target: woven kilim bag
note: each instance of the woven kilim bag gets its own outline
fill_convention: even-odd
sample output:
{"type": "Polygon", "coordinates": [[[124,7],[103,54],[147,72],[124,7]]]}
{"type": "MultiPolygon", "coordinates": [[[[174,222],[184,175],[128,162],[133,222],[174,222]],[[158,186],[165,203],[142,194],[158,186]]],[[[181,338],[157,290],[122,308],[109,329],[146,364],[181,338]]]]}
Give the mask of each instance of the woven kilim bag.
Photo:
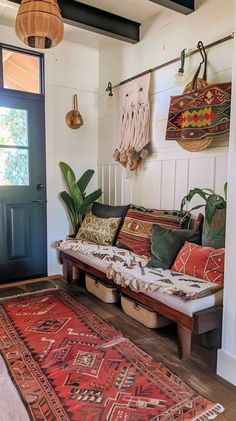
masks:
{"type": "Polygon", "coordinates": [[[204,149],[217,137],[225,134],[229,131],[230,125],[231,86],[231,83],[222,83],[207,86],[206,76],[207,56],[202,42],[200,40],[198,47],[203,59],[198,68],[193,80],[185,89],[182,95],[171,97],[168,121],[166,135],[166,140],[175,140],[185,149],[192,151],[196,151],[204,149]],[[203,79],[198,77],[200,73],[202,65],[204,65],[203,79]]]}

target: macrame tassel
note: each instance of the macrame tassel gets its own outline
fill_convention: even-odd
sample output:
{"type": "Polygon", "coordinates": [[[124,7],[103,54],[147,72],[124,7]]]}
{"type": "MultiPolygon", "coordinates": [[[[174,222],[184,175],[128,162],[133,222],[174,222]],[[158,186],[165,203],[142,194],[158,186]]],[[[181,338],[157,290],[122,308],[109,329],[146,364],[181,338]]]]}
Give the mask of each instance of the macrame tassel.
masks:
{"type": "Polygon", "coordinates": [[[120,162],[124,167],[130,171],[135,170],[139,165],[142,159],[146,159],[150,152],[150,148],[146,147],[150,144],[150,107],[148,95],[150,82],[150,73],[140,78],[132,81],[120,88],[120,109],[119,132],[118,144],[113,156],[115,160],[120,162]]]}
{"type": "Polygon", "coordinates": [[[218,415],[222,414],[224,412],[224,408],[222,405],[218,404],[217,403],[214,407],[209,410],[198,417],[192,419],[192,421],[205,421],[212,420],[216,419],[218,415]]]}

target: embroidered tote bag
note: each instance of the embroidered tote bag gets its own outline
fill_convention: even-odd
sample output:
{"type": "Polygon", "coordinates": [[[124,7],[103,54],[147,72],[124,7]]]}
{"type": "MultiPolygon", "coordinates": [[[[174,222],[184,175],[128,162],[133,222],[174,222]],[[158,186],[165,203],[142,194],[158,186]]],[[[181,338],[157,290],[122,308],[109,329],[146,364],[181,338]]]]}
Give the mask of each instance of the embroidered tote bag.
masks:
{"type": "Polygon", "coordinates": [[[207,86],[206,78],[206,71],[207,59],[204,47],[200,40],[198,47],[203,59],[198,68],[193,80],[185,89],[184,94],[171,97],[170,104],[166,135],[166,140],[176,140],[184,149],[191,150],[200,150],[206,148],[215,138],[228,132],[230,127],[231,84],[232,83],[220,83],[207,86]],[[203,78],[199,78],[200,70],[204,63],[204,69],[203,78]]]}

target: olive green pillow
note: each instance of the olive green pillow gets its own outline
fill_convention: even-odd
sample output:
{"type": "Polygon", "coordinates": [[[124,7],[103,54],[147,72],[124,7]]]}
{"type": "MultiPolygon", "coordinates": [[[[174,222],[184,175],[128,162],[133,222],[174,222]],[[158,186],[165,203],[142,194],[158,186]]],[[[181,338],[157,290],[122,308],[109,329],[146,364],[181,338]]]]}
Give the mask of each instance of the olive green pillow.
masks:
{"type": "Polygon", "coordinates": [[[152,256],[148,263],[147,262],[147,267],[155,268],[156,267],[166,269],[170,269],[175,260],[176,257],[180,250],[183,246],[186,240],[191,243],[201,244],[201,231],[183,229],[175,230],[168,229],[156,224],[155,223],[152,227],[151,250],[152,256]]]}
{"type": "Polygon", "coordinates": [[[77,234],[76,239],[83,240],[101,245],[112,245],[115,239],[118,228],[122,218],[102,218],[95,216],[90,210],[86,215],[79,230],[77,234]]]}

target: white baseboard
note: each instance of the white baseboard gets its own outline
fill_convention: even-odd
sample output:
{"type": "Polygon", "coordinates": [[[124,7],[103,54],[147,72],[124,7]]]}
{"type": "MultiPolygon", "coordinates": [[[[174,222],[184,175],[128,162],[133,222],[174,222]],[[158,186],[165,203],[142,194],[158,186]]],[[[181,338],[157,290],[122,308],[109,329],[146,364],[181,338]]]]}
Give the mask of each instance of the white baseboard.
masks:
{"type": "Polygon", "coordinates": [[[227,352],[222,349],[220,349],[219,351],[218,349],[217,362],[217,374],[229,382],[236,386],[236,356],[227,352]]]}

